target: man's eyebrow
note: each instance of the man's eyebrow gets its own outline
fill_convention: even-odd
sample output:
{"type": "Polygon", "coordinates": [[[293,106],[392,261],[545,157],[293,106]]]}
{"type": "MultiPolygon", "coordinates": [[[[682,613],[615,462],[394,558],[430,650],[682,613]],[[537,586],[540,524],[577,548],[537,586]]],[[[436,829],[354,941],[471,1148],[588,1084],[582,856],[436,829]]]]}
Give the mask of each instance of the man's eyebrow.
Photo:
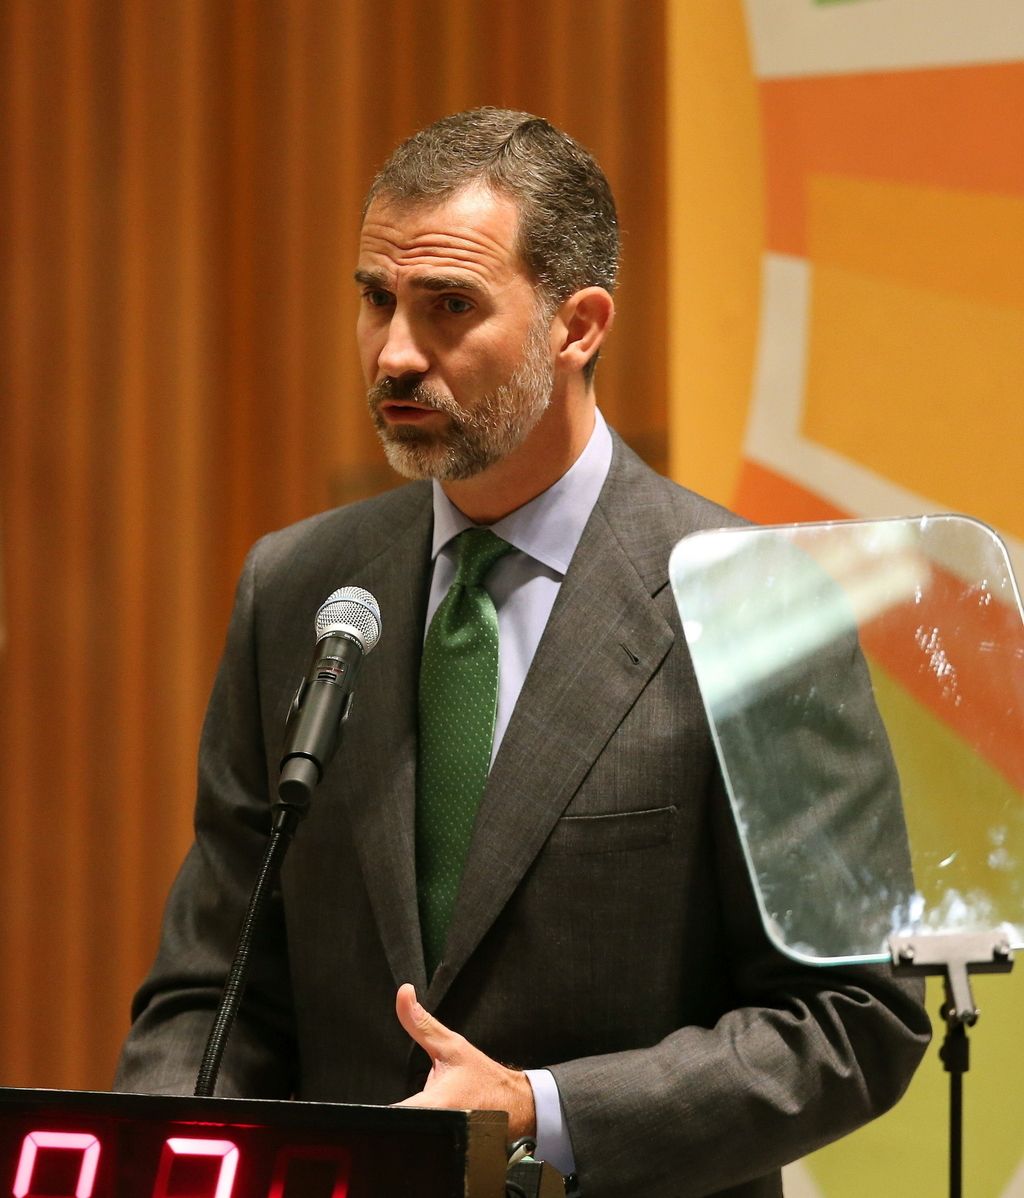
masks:
{"type": "Polygon", "coordinates": [[[379,270],[369,270],[359,269],[354,272],[354,279],[356,283],[361,285],[380,288],[387,289],[387,278],[384,272],[379,270]]]}
{"type": "MultiPolygon", "coordinates": [[[[413,277],[410,281],[410,286],[427,291],[436,292],[455,290],[471,293],[482,293],[485,289],[480,282],[470,277],[447,275],[424,275],[413,277]]],[[[384,271],[359,269],[353,274],[357,284],[387,290],[391,289],[388,277],[384,271]]]]}
{"type": "Polygon", "coordinates": [[[410,285],[424,290],[442,292],[440,291],[457,290],[474,293],[482,292],[484,288],[479,281],[468,277],[444,275],[416,276],[410,281],[410,285]]]}

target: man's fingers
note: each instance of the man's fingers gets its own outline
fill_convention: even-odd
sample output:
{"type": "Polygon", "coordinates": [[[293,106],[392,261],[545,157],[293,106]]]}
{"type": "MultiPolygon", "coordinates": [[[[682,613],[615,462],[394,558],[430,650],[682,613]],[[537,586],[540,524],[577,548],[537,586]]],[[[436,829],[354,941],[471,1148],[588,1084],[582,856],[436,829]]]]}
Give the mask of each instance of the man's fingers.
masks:
{"type": "Polygon", "coordinates": [[[452,1032],[426,1011],[418,1001],[413,984],[403,983],[396,994],[396,1012],[399,1020],[407,1034],[428,1053],[432,1060],[450,1061],[462,1039],[457,1033],[452,1032]]]}

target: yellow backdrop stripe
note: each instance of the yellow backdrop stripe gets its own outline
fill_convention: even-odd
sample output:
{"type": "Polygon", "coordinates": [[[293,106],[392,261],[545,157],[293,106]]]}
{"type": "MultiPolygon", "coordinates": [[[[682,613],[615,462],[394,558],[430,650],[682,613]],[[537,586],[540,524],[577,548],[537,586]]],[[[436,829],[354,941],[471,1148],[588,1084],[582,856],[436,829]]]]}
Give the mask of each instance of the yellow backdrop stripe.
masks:
{"type": "Polygon", "coordinates": [[[755,352],[760,294],[759,259],[763,241],[763,186],[757,92],[749,62],[744,17],[739,0],[688,0],[668,5],[668,118],[669,288],[669,466],[673,477],[722,502],[731,502],[737,484],[755,352]]]}

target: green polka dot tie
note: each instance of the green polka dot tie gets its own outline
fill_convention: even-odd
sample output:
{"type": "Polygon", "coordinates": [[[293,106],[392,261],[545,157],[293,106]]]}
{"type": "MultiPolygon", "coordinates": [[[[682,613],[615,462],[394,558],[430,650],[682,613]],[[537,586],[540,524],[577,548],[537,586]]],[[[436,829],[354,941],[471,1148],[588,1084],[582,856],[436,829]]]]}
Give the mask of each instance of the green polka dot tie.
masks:
{"type": "Polygon", "coordinates": [[[476,814],[489,771],[498,688],[498,623],[494,604],[481,582],[494,563],[513,548],[486,528],[470,528],[455,538],[457,561],[455,580],[433,616],[424,644],[419,685],[419,732],[417,789],[417,884],[425,958],[429,978],[440,960],[476,814]]]}

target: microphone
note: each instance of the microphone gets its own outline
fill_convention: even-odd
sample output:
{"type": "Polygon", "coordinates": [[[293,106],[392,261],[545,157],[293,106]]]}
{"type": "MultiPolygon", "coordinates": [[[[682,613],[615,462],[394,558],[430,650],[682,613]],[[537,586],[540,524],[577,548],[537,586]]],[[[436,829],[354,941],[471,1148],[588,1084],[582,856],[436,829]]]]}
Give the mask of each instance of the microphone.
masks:
{"type": "Polygon", "coordinates": [[[344,587],[333,592],[318,610],[315,623],[317,639],[310,668],[298,687],[289,712],[278,786],[279,807],[292,809],[300,816],[304,814],[312,795],[340,742],[342,725],[350,710],[354,682],[362,657],[373,649],[381,633],[380,611],[376,600],[369,592],[357,587],[344,587]]]}

